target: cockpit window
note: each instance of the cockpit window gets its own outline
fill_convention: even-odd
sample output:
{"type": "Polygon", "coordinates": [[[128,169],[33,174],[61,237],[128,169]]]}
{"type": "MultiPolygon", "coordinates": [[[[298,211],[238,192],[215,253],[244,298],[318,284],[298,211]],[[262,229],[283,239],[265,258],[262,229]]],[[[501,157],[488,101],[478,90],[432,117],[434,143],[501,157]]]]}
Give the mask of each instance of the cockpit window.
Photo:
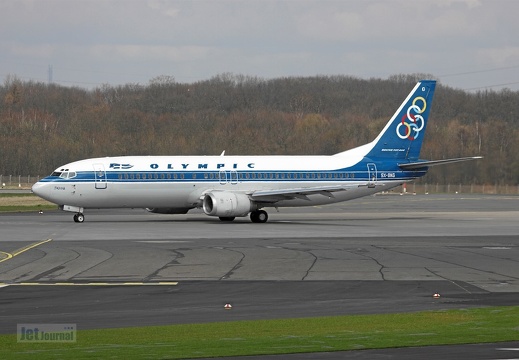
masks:
{"type": "Polygon", "coordinates": [[[59,174],[61,175],[56,175],[54,176],[58,176],[63,179],[70,179],[76,177],[76,172],[72,171],[66,171],[62,172],[56,172],[52,174],[59,174]]]}
{"type": "Polygon", "coordinates": [[[62,172],[56,171],[52,173],[51,176],[61,176],[62,172]]]}

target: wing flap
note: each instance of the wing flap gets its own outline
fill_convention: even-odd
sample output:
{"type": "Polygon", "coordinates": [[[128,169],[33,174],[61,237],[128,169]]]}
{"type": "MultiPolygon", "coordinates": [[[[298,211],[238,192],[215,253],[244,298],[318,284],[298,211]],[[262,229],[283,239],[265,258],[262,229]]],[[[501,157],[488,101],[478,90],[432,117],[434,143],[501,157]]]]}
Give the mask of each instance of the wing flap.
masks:
{"type": "Polygon", "coordinates": [[[293,199],[297,198],[301,199],[308,200],[308,195],[319,194],[329,197],[333,197],[333,192],[342,191],[346,191],[351,188],[351,186],[345,185],[335,185],[331,186],[326,186],[294,188],[290,189],[268,190],[260,190],[252,192],[250,196],[254,201],[263,202],[276,202],[282,200],[293,199]]]}

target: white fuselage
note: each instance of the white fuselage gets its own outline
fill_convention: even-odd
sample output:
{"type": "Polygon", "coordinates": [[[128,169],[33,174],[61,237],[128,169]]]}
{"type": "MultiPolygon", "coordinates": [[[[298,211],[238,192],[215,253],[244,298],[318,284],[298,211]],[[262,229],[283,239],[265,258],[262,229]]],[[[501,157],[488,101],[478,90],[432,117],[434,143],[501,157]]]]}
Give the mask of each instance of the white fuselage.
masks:
{"type": "MultiPolygon", "coordinates": [[[[201,206],[203,195],[209,191],[229,191],[249,194],[266,189],[271,190],[281,190],[285,189],[345,186],[347,190],[324,194],[320,193],[276,201],[274,207],[318,205],[343,201],[367,195],[397,186],[410,179],[407,174],[404,179],[400,171],[377,169],[375,163],[370,175],[367,165],[363,166],[358,156],[333,156],[139,156],[90,159],[74,162],[56,169],[55,173],[60,175],[43,179],[34,186],[33,191],[43,198],[60,205],[68,205],[85,208],[170,208],[187,209],[201,206]]],[[[270,206],[268,202],[262,202],[262,207],[270,206]]]]}

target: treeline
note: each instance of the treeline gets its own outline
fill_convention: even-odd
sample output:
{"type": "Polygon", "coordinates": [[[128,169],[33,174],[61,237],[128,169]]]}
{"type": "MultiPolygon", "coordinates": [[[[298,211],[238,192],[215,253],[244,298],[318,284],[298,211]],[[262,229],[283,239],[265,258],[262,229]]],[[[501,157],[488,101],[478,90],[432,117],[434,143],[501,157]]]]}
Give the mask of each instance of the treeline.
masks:
{"type": "MultiPolygon", "coordinates": [[[[222,74],[208,80],[189,84],[177,83],[173,77],[163,76],[154,79],[147,85],[104,86],[91,90],[21,81],[14,76],[8,76],[0,90],[0,174],[9,175],[48,174],[58,166],[81,158],[123,155],[218,155],[225,149],[227,154],[333,154],[370,141],[375,138],[418,79],[432,76],[422,74],[393,76],[386,80],[378,79],[366,80],[344,76],[291,77],[270,80],[240,75],[222,74]]],[[[485,160],[433,168],[427,176],[427,182],[445,183],[517,185],[519,181],[519,93],[508,90],[470,93],[438,85],[421,158],[432,159],[483,155],[485,160]]]]}

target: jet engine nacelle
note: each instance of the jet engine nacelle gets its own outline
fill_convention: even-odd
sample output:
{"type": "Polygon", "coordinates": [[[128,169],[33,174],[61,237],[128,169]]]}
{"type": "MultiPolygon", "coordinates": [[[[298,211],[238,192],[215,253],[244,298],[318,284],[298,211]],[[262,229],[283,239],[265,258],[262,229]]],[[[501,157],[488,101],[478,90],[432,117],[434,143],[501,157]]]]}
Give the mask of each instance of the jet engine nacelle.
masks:
{"type": "Polygon", "coordinates": [[[210,216],[227,217],[240,217],[245,216],[251,211],[255,210],[255,205],[246,194],[231,192],[212,192],[205,194],[203,201],[203,209],[205,213],[210,216]]]}

